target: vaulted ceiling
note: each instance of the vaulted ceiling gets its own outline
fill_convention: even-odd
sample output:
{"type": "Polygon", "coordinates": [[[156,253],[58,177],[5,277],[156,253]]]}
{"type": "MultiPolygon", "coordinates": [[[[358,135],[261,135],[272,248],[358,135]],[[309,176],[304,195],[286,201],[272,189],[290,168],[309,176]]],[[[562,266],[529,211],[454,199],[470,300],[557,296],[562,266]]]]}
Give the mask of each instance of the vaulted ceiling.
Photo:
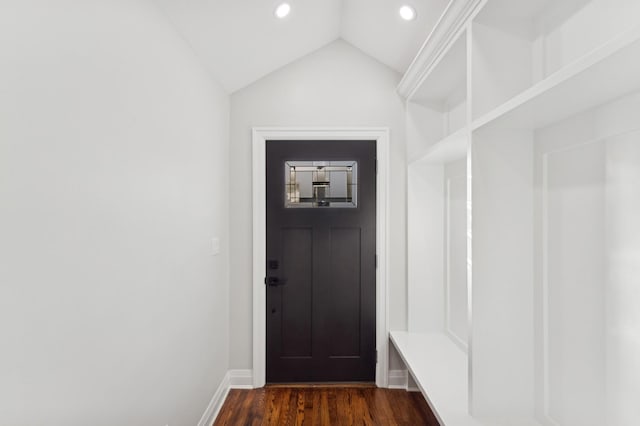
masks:
{"type": "Polygon", "coordinates": [[[155,0],[176,28],[190,44],[211,72],[228,92],[233,92],[337,39],[341,38],[388,66],[401,73],[405,71],[447,5],[448,0],[286,0],[291,6],[291,14],[284,19],[275,19],[274,12],[279,0],[155,0]],[[417,18],[412,21],[404,21],[399,17],[398,10],[404,3],[416,8],[417,18]]]}

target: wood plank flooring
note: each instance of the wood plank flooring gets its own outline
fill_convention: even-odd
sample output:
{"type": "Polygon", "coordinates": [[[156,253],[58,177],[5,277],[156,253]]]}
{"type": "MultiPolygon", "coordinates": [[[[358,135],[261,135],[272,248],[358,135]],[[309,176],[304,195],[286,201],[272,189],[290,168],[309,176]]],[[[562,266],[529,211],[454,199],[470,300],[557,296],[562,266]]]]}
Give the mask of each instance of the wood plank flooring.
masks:
{"type": "Polygon", "coordinates": [[[232,425],[237,426],[260,425],[317,425],[326,426],[358,425],[439,426],[438,422],[420,393],[377,388],[373,386],[268,386],[264,388],[251,390],[231,390],[213,426],[232,425]]]}

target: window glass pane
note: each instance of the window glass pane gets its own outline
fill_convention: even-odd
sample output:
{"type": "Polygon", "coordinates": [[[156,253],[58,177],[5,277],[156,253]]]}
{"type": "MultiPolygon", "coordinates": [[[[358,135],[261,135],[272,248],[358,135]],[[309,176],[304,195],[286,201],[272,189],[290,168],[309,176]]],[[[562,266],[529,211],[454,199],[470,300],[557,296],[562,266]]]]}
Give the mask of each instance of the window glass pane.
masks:
{"type": "Polygon", "coordinates": [[[285,163],[285,208],[352,208],[357,207],[357,161],[290,161],[285,163]]]}

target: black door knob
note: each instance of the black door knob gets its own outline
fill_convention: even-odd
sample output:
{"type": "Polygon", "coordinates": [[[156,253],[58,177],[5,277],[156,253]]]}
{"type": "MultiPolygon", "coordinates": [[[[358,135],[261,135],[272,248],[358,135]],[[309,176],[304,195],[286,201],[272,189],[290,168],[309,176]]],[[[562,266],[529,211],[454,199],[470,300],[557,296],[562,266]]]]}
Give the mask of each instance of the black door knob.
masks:
{"type": "Polygon", "coordinates": [[[272,286],[277,286],[281,284],[279,278],[277,277],[268,277],[267,280],[267,285],[272,286]]]}

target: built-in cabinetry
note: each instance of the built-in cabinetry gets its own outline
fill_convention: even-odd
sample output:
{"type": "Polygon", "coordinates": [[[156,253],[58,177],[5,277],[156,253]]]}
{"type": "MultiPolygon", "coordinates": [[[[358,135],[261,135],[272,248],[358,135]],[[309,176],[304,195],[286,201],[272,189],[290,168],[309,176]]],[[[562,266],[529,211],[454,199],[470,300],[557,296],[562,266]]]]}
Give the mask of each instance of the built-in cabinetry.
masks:
{"type": "Polygon", "coordinates": [[[398,88],[407,99],[408,199],[408,330],[391,332],[391,339],[415,380],[443,424],[594,426],[640,425],[640,265],[640,20],[640,0],[515,0],[453,1],[436,29],[398,88]]]}

